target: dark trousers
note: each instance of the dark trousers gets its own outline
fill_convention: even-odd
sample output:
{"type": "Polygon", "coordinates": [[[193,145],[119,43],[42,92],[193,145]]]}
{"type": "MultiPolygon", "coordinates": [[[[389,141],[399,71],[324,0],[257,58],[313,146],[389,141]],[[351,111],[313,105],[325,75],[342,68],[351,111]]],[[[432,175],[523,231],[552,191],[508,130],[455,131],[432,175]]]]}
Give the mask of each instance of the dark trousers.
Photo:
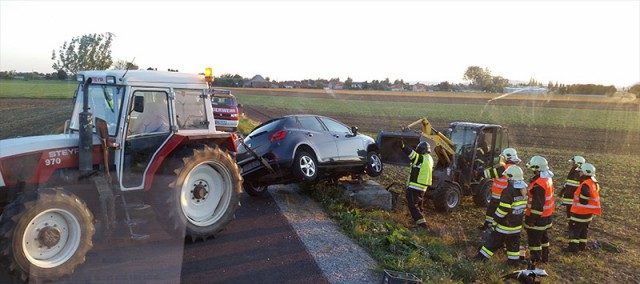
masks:
{"type": "Polygon", "coordinates": [[[564,204],[563,206],[567,207],[566,208],[566,217],[569,218],[571,217],[571,212],[570,212],[572,205],[564,204]]]}
{"type": "Polygon", "coordinates": [[[498,250],[505,246],[507,251],[507,257],[509,261],[513,263],[517,263],[519,259],[520,243],[520,233],[512,234],[504,234],[493,230],[491,234],[481,249],[480,249],[478,257],[482,257],[489,258],[498,250]]]}
{"type": "Polygon", "coordinates": [[[528,244],[530,252],[530,260],[533,262],[537,262],[541,261],[547,263],[548,262],[549,252],[549,244],[548,229],[542,230],[528,229],[526,230],[527,234],[528,244]]]}
{"type": "Polygon", "coordinates": [[[411,188],[406,188],[406,198],[409,210],[412,217],[418,226],[426,226],[424,216],[421,210],[422,205],[425,192],[411,188]]]}
{"type": "Polygon", "coordinates": [[[575,252],[584,250],[586,249],[588,230],[590,222],[578,222],[570,219],[569,226],[569,251],[575,252]]]}
{"type": "Polygon", "coordinates": [[[495,212],[499,205],[499,199],[493,198],[491,198],[486,210],[485,217],[485,226],[487,227],[492,224],[495,216],[495,212]]]}

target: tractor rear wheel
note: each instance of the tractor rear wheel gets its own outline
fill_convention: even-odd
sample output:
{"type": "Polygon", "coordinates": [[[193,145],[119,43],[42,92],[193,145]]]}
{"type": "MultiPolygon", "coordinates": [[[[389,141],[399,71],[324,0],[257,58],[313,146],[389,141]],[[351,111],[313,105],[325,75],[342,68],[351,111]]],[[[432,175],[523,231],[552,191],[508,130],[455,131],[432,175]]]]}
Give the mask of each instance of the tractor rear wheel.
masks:
{"type": "Polygon", "coordinates": [[[235,213],[239,206],[239,202],[242,186],[242,179],[237,165],[228,153],[215,145],[209,146],[202,145],[192,148],[186,148],[182,151],[177,152],[165,165],[164,173],[158,179],[152,193],[154,205],[157,217],[164,228],[170,235],[180,238],[188,236],[194,241],[199,238],[205,239],[214,235],[224,229],[229,222],[235,218],[235,213]]]}
{"type": "Polygon", "coordinates": [[[84,263],[87,252],[93,247],[92,238],[95,232],[93,221],[93,215],[81,199],[65,190],[57,188],[43,188],[36,192],[24,193],[6,208],[0,221],[0,247],[4,260],[9,262],[8,268],[19,276],[24,282],[29,278],[36,281],[54,281],[64,276],[71,274],[78,265],[84,263]]]}
{"type": "Polygon", "coordinates": [[[458,207],[461,201],[462,195],[460,188],[455,184],[444,182],[441,188],[437,188],[434,194],[433,199],[434,206],[437,211],[444,212],[448,212],[452,211],[458,207]]]}

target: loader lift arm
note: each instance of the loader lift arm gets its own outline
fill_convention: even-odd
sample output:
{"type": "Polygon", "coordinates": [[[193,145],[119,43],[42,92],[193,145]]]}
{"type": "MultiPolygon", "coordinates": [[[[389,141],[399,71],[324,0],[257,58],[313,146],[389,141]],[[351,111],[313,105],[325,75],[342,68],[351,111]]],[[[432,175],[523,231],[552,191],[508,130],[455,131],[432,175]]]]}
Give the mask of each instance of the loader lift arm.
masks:
{"type": "Polygon", "coordinates": [[[456,151],[452,148],[456,145],[442,133],[432,128],[432,125],[427,118],[422,118],[408,125],[407,128],[413,127],[419,124],[422,124],[422,136],[423,136],[431,140],[436,144],[434,151],[438,157],[442,161],[446,161],[447,166],[452,162],[452,158],[456,151]]]}

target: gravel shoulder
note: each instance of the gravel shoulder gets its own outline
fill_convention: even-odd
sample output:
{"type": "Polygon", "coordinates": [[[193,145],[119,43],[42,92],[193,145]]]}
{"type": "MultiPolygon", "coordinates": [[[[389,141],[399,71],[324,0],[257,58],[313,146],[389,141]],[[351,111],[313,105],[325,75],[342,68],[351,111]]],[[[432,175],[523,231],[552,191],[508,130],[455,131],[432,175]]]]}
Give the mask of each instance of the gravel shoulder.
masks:
{"type": "Polygon", "coordinates": [[[280,208],[282,214],[286,217],[293,228],[327,278],[330,283],[382,283],[382,274],[375,271],[378,265],[367,252],[352,240],[341,232],[336,222],[326,215],[318,203],[299,193],[298,185],[275,185],[269,187],[269,192],[280,208]]]}

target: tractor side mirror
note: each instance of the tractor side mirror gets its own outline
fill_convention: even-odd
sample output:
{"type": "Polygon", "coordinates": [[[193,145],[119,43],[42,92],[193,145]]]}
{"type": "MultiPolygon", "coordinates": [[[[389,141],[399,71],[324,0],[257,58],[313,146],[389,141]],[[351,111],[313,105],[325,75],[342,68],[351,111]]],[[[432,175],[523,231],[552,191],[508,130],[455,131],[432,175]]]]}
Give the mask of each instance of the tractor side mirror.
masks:
{"type": "Polygon", "coordinates": [[[243,104],[238,104],[237,107],[239,108],[243,108],[243,104]]]}
{"type": "Polygon", "coordinates": [[[133,110],[137,112],[142,113],[144,110],[144,97],[142,96],[135,96],[134,99],[134,103],[133,110]]]}

